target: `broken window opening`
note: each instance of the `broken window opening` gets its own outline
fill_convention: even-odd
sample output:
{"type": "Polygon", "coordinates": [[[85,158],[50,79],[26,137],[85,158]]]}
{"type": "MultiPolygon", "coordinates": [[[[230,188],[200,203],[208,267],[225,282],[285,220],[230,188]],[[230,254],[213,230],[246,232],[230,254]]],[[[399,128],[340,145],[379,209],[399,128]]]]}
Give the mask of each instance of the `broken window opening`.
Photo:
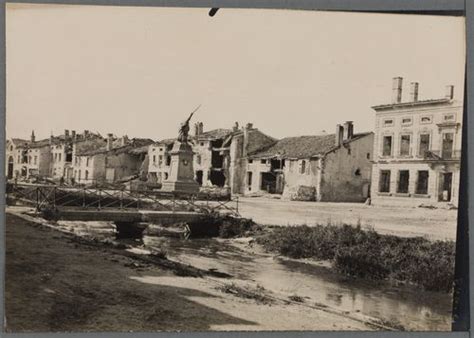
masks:
{"type": "Polygon", "coordinates": [[[389,193],[390,191],[390,181],[391,171],[389,170],[382,170],[380,171],[379,188],[379,192],[384,193],[389,193]]]}
{"type": "Polygon", "coordinates": [[[430,134],[420,134],[419,149],[419,155],[424,157],[427,156],[427,152],[429,151],[430,147],[430,134]]]}
{"type": "Polygon", "coordinates": [[[428,192],[429,172],[426,170],[422,170],[424,171],[418,171],[418,174],[416,188],[416,194],[419,194],[426,195],[428,192]]]}
{"type": "Polygon", "coordinates": [[[397,193],[408,193],[409,185],[409,171],[407,170],[400,170],[399,173],[398,178],[397,193]]]}
{"type": "Polygon", "coordinates": [[[218,171],[212,170],[210,173],[210,178],[209,178],[213,186],[214,185],[219,187],[223,187],[225,184],[225,176],[222,171],[218,171]]]}
{"type": "Polygon", "coordinates": [[[443,134],[442,147],[442,157],[445,159],[452,159],[453,147],[454,140],[453,133],[445,133],[443,134]]]}
{"type": "Polygon", "coordinates": [[[391,156],[392,154],[392,136],[384,136],[383,139],[383,156],[391,156]]]}
{"type": "Polygon", "coordinates": [[[410,135],[401,135],[400,148],[400,155],[403,156],[409,156],[410,154],[410,142],[411,138],[410,135]]]}

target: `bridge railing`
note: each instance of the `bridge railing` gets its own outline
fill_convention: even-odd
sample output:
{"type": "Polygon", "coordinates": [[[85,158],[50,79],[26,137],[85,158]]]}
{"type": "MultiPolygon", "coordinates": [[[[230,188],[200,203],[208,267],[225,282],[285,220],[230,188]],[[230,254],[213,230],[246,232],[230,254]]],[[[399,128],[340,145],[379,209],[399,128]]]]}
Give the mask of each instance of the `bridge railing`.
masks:
{"type": "Polygon", "coordinates": [[[102,210],[108,209],[170,211],[225,212],[238,215],[239,202],[238,197],[223,196],[207,194],[194,194],[175,192],[147,191],[134,191],[98,188],[79,188],[50,185],[39,185],[7,183],[7,204],[11,204],[17,201],[33,206],[38,210],[46,208],[77,208],[102,210]]]}

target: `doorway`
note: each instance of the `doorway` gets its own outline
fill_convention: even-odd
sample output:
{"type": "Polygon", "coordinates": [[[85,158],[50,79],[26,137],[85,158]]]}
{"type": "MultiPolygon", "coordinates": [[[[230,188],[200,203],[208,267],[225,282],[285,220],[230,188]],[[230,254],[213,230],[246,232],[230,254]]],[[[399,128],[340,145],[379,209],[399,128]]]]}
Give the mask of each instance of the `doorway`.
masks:
{"type": "Polygon", "coordinates": [[[203,182],[203,172],[202,170],[198,170],[197,172],[196,170],[196,180],[199,185],[202,186],[203,182]]]}
{"type": "Polygon", "coordinates": [[[442,173],[440,174],[440,178],[439,193],[438,200],[444,202],[449,202],[451,201],[452,185],[452,175],[454,175],[450,172],[451,173],[442,173]]]}
{"type": "Polygon", "coordinates": [[[7,177],[8,179],[12,179],[13,177],[14,164],[14,160],[12,156],[10,156],[8,162],[7,177]]]}

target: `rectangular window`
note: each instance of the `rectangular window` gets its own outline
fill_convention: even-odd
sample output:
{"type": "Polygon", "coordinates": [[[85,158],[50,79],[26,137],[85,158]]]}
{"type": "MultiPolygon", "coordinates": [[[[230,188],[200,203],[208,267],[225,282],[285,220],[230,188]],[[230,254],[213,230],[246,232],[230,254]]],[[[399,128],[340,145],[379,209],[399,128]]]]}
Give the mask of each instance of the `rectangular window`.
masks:
{"type": "Polygon", "coordinates": [[[403,156],[409,156],[410,154],[410,142],[411,138],[410,135],[401,135],[400,148],[400,155],[403,156]]]}
{"type": "Polygon", "coordinates": [[[266,164],[267,160],[266,162],[266,159],[262,159],[261,162],[261,164],[266,164]]]}
{"type": "Polygon", "coordinates": [[[163,161],[163,155],[159,155],[158,160],[158,164],[161,168],[163,161]]]}
{"type": "Polygon", "coordinates": [[[445,133],[443,134],[442,149],[442,158],[446,159],[450,159],[452,158],[453,146],[453,133],[445,133]]]}
{"type": "Polygon", "coordinates": [[[253,159],[249,159],[248,162],[250,164],[254,163],[253,162],[253,159]]]}
{"type": "Polygon", "coordinates": [[[37,162],[37,156],[34,156],[34,163],[36,166],[37,162]]]}
{"type": "Polygon", "coordinates": [[[59,153],[58,156],[58,160],[60,163],[61,159],[61,153],[59,153]]]}
{"type": "Polygon", "coordinates": [[[430,149],[430,134],[420,134],[419,147],[419,156],[426,156],[426,151],[427,153],[430,149]]]}
{"type": "Polygon", "coordinates": [[[252,182],[252,172],[247,172],[247,185],[249,189],[250,190],[251,190],[252,182]]]}
{"type": "Polygon", "coordinates": [[[89,164],[89,157],[87,157],[86,160],[86,165],[88,168],[89,164]]]}
{"type": "Polygon", "coordinates": [[[429,172],[426,170],[422,170],[424,171],[418,171],[418,174],[416,188],[416,194],[427,194],[428,192],[429,172]]]}
{"type": "Polygon", "coordinates": [[[379,192],[386,193],[390,192],[390,178],[391,174],[390,170],[382,170],[380,171],[379,188],[379,192]]]}
{"type": "Polygon", "coordinates": [[[446,114],[448,115],[444,115],[444,121],[454,121],[455,119],[455,118],[454,114],[446,114]]]}
{"type": "Polygon", "coordinates": [[[391,119],[387,119],[383,121],[383,125],[385,126],[389,126],[393,125],[393,120],[391,119]]]}
{"type": "Polygon", "coordinates": [[[410,125],[412,122],[412,118],[403,118],[402,121],[402,125],[410,125]]]}
{"type": "Polygon", "coordinates": [[[156,155],[153,155],[153,163],[156,163],[156,155]]]}
{"type": "Polygon", "coordinates": [[[384,136],[383,139],[383,156],[391,156],[392,152],[392,136],[384,136]]]}
{"type": "Polygon", "coordinates": [[[401,170],[399,171],[397,189],[397,193],[408,193],[409,183],[409,171],[407,170],[401,170]]]}

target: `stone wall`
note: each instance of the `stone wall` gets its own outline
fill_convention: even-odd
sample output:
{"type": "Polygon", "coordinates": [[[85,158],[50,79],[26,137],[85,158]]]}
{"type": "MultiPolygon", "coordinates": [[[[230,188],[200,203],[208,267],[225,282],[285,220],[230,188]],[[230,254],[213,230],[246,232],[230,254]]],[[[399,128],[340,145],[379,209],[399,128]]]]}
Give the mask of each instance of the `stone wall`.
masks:
{"type": "Polygon", "coordinates": [[[373,134],[370,134],[350,142],[327,154],[322,163],[322,172],[320,194],[320,201],[349,202],[363,202],[369,197],[369,189],[371,178],[373,139],[373,134]]]}

